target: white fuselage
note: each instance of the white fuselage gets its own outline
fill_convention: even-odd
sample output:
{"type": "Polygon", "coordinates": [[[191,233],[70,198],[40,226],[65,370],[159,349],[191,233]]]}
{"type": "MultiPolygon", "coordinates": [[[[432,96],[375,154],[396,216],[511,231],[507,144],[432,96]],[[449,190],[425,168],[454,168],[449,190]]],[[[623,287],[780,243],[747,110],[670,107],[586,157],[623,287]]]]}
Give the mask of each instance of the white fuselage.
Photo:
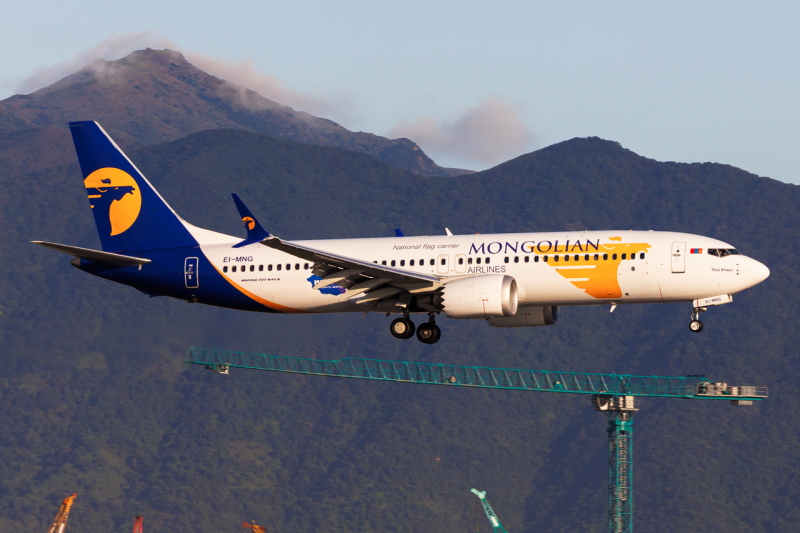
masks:
{"type": "MultiPolygon", "coordinates": [[[[708,254],[709,249],[735,249],[732,245],[711,238],[683,233],[644,231],[562,232],[482,235],[433,236],[305,241],[297,243],[339,255],[440,277],[445,284],[455,279],[486,274],[504,274],[515,278],[519,291],[519,306],[684,302],[721,295],[733,295],[764,280],[770,272],[760,262],[736,253],[722,257],[708,254]]],[[[257,244],[233,248],[238,239],[210,233],[200,242],[202,251],[217,271],[239,290],[252,298],[275,305],[283,312],[358,312],[365,309],[342,288],[334,285],[321,290],[312,290],[320,278],[311,274],[313,265],[294,256],[257,244]]]]}

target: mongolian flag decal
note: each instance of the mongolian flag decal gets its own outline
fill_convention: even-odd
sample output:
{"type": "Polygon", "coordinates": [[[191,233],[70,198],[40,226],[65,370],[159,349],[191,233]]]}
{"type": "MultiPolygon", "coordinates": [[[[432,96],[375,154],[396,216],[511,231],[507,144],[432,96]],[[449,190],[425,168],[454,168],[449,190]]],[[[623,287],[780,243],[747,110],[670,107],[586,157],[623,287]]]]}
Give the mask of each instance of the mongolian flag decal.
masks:
{"type": "Polygon", "coordinates": [[[690,250],[690,254],[702,254],[702,248],[691,248],[690,250]]]}

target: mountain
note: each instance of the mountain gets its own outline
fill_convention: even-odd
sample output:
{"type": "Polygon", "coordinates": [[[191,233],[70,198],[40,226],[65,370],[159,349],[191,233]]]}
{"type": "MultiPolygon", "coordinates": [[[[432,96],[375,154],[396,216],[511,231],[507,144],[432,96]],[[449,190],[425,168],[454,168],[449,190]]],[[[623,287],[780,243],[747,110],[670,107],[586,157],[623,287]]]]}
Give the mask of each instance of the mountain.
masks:
{"type": "Polygon", "coordinates": [[[0,292],[0,428],[0,532],[18,533],[47,528],[64,493],[78,492],[68,528],[89,533],[128,529],[134,516],[143,514],[148,530],[234,531],[245,519],[291,531],[445,531],[490,530],[469,489],[484,489],[509,532],[599,531],[606,527],[606,421],[584,397],[387,384],[233,370],[226,377],[181,364],[188,344],[330,359],[348,356],[541,369],[669,375],[706,372],[711,379],[770,387],[770,399],[754,407],[734,408],[726,403],[647,399],[635,419],[634,472],[637,531],[783,532],[800,529],[799,441],[800,317],[800,187],[762,178],[727,165],[666,163],[644,158],[612,142],[594,138],[570,140],[515,159],[474,176],[429,181],[359,152],[292,142],[239,129],[215,129],[128,153],[177,212],[195,224],[241,236],[242,228],[228,193],[238,192],[266,226],[284,239],[389,236],[397,226],[407,234],[475,233],[583,228],[676,230],[716,236],[770,266],[770,279],[705,314],[702,334],[688,332],[689,305],[568,308],[554,327],[504,331],[477,321],[441,320],[443,339],[435,346],[391,338],[384,316],[279,316],[229,311],[147,296],[75,270],[63,255],[27,243],[37,238],[97,248],[99,243],[76,164],[0,176],[0,292]]]}
{"type": "MultiPolygon", "coordinates": [[[[57,138],[50,157],[58,154],[62,163],[70,162],[75,155],[65,148],[69,140],[66,123],[76,120],[97,120],[105,127],[117,131],[116,140],[125,148],[170,141],[205,129],[224,128],[240,128],[303,143],[339,147],[369,154],[396,167],[424,176],[451,176],[471,172],[439,167],[413,142],[404,138],[392,140],[368,133],[350,131],[332,121],[298,111],[263,97],[255,92],[210,75],[191,64],[177,51],[148,49],[135,52],[120,60],[107,62],[100,60],[52,85],[28,95],[16,95],[0,102],[0,126],[4,131],[18,134],[12,139],[0,138],[0,161],[9,163],[10,155],[20,151],[19,136],[26,136],[28,152],[41,152],[42,146],[52,146],[51,139],[57,138]]],[[[30,158],[20,162],[19,170],[30,171],[48,168],[30,158]]]]}

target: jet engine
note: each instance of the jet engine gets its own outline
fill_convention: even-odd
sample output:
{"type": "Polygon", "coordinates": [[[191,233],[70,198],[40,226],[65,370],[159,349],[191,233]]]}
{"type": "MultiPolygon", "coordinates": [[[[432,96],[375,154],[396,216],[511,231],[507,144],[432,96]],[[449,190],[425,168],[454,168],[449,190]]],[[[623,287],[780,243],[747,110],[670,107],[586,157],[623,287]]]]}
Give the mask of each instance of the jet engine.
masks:
{"type": "Polygon", "coordinates": [[[534,307],[520,307],[515,315],[510,317],[493,317],[488,319],[489,324],[494,327],[528,327],[549,326],[554,324],[558,321],[559,306],[536,306],[534,307]]]}
{"type": "Polygon", "coordinates": [[[463,319],[500,317],[511,317],[517,312],[518,304],[518,290],[516,280],[510,276],[499,274],[491,274],[456,280],[446,284],[439,296],[438,301],[447,317],[463,319]]]}

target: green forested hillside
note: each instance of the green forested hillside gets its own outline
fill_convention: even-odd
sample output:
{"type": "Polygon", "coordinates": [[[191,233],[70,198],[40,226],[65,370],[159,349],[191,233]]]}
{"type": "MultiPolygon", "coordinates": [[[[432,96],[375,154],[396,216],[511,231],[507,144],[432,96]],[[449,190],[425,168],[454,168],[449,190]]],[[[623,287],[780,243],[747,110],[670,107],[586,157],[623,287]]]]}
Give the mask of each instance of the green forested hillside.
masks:
{"type": "Polygon", "coordinates": [[[221,376],[181,364],[188,344],[326,358],[353,356],[537,368],[677,375],[700,372],[741,384],[770,385],[771,399],[752,408],[650,399],[636,418],[636,479],[637,531],[790,531],[800,528],[800,427],[797,423],[799,370],[798,298],[799,188],[723,165],[656,163],[601,139],[575,139],[521,157],[486,172],[460,178],[421,178],[351,151],[297,144],[243,131],[215,129],[129,154],[174,208],[193,224],[240,235],[241,227],[229,195],[237,191],[271,231],[285,238],[387,236],[398,226],[407,234],[441,234],[445,225],[457,233],[600,228],[690,231],[724,239],[771,267],[769,280],[703,316],[706,328],[699,336],[688,331],[690,307],[682,305],[565,309],[556,327],[509,331],[493,329],[480,321],[439,320],[445,335],[435,347],[393,339],[383,316],[274,316],[227,311],[148,296],[76,271],[65,256],[27,244],[36,239],[99,247],[76,164],[23,175],[2,175],[0,351],[0,531],[14,533],[46,528],[65,492],[79,493],[67,531],[100,532],[128,529],[135,514],[144,514],[147,530],[235,531],[252,518],[276,531],[467,531],[475,525],[471,486],[485,489],[508,531],[601,531],[605,525],[606,422],[585,399],[528,393],[460,390],[239,372],[221,376]]]}

